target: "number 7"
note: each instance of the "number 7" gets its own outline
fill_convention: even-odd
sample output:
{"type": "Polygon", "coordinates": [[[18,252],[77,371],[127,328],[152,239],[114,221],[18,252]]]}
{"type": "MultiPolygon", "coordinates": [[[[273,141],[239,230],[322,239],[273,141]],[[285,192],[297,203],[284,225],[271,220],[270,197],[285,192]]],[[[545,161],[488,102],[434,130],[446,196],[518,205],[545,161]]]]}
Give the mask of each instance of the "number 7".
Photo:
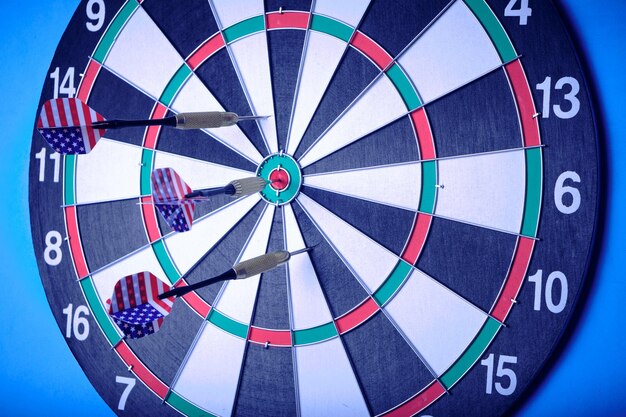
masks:
{"type": "Polygon", "coordinates": [[[118,405],[118,410],[125,410],[125,405],[130,393],[134,387],[136,383],[136,379],[132,378],[124,377],[120,376],[116,376],[116,382],[126,385],[126,387],[123,392],[120,398],[118,405]]]}

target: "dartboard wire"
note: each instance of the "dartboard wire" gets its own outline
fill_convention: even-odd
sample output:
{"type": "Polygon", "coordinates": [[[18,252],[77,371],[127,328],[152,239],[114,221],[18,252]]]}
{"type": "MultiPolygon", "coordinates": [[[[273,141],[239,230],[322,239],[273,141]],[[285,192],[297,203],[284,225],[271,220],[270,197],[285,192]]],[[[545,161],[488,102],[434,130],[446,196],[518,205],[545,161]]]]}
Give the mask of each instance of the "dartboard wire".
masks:
{"type": "MultiPolygon", "coordinates": [[[[292,339],[291,353],[294,383],[294,391],[296,407],[296,413],[297,417],[301,417],[301,411],[299,385],[296,349],[293,343],[293,334],[295,330],[294,322],[293,299],[290,283],[290,278],[289,269],[285,264],[286,274],[286,284],[288,304],[289,321],[290,331],[292,339]]],[[[283,240],[284,250],[287,250],[287,232],[285,223],[284,208],[282,205],[280,209],[283,227],[283,240]]],[[[289,203],[290,207],[293,203],[289,203]]]]}
{"type": "MultiPolygon", "coordinates": [[[[208,0],[208,2],[221,35],[225,42],[225,47],[237,76],[241,88],[245,96],[253,116],[258,116],[257,112],[246,85],[237,62],[232,51],[232,49],[224,33],[224,28],[212,0],[208,0]]],[[[260,120],[256,119],[255,121],[264,143],[268,155],[272,153],[270,146],[264,131],[261,126],[260,120]]],[[[265,20],[265,15],[264,18],[264,29],[266,40],[266,46],[267,44],[267,30],[265,20]]]]}
{"type": "MultiPolygon", "coordinates": [[[[243,356],[242,359],[235,396],[233,401],[233,405],[231,413],[231,416],[235,416],[244,372],[248,352],[250,344],[250,335],[256,314],[259,298],[260,287],[264,274],[262,273],[259,278],[259,282],[256,293],[247,333],[243,356]]],[[[273,226],[272,224],[265,251],[266,253],[270,242],[273,226]]],[[[271,206],[266,205],[263,211],[259,217],[259,224],[264,213],[271,206]]],[[[274,211],[273,220],[277,214],[277,211],[274,211]]],[[[250,239],[251,239],[253,231],[250,235],[250,239]]],[[[282,267],[286,267],[284,264],[282,267]]],[[[258,226],[258,222],[256,227],[258,226]]]]}
{"type": "MultiPolygon", "coordinates": [[[[316,2],[316,0],[312,0],[305,40],[305,44],[302,51],[300,66],[293,99],[285,150],[289,149],[289,144],[291,137],[291,133],[295,111],[297,103],[298,95],[307,52],[311,29],[311,23],[313,18],[316,2]]],[[[371,0],[359,19],[359,20],[354,28],[350,25],[332,16],[327,16],[330,18],[338,21],[352,28],[353,31],[331,77],[322,96],[323,97],[331,84],[349,49],[350,43],[356,34],[371,6],[371,0]]],[[[322,99],[320,99],[313,112],[314,115],[321,103],[322,99]]],[[[302,138],[298,138],[298,143],[294,153],[295,154],[301,142],[302,138]]],[[[312,120],[312,117],[307,123],[307,127],[304,129],[305,133],[312,120]]]]}
{"type": "MultiPolygon", "coordinates": [[[[301,203],[297,199],[296,201],[300,207],[315,226],[318,231],[323,237],[338,257],[349,270],[356,280],[367,294],[369,298],[374,298],[374,295],[356,272],[352,266],[340,252],[322,228],[318,225],[316,221],[301,203]]],[[[389,320],[404,339],[427,369],[436,380],[439,381],[437,374],[424,358],[417,348],[413,345],[402,331],[398,327],[394,321],[389,320]]],[[[392,296],[386,303],[381,306],[378,306],[378,310],[382,311],[388,319],[390,319],[384,311],[383,307],[391,301],[394,298],[392,296]]],[[[400,291],[406,281],[406,278],[405,280],[396,292],[400,291]]],[[[412,265],[411,268],[417,270],[412,265]]]]}
{"type": "MultiPolygon", "coordinates": [[[[374,415],[367,397],[361,380],[358,376],[354,362],[351,356],[335,319],[334,314],[331,308],[326,291],[319,281],[318,275],[314,265],[313,266],[320,290],[326,306],[331,316],[334,329],[341,344],[344,352],[347,358],[355,380],[359,388],[361,395],[370,415],[374,415]]],[[[303,241],[305,241],[300,228],[297,217],[294,216],[296,221],[296,225],[298,229],[298,232],[301,236],[303,241]]],[[[286,238],[286,227],[284,227],[285,231],[285,240],[286,238]]],[[[293,350],[297,349],[294,345],[293,350]]],[[[305,255],[309,257],[311,257],[307,254],[305,255]]],[[[288,275],[288,281],[290,278],[288,275]]],[[[295,329],[291,330],[295,332],[295,329]]]]}
{"type": "MultiPolygon", "coordinates": [[[[426,159],[418,159],[410,161],[363,167],[344,169],[346,170],[327,171],[310,174],[303,174],[303,178],[320,176],[343,173],[363,171],[372,169],[387,168],[425,163],[432,161],[440,161],[453,160],[476,157],[494,155],[498,154],[518,152],[540,148],[544,148],[548,146],[542,143],[541,145],[521,146],[521,147],[501,149],[499,150],[479,152],[467,154],[463,154],[441,157],[437,157],[426,159]]],[[[313,187],[314,186],[305,184],[305,186],[313,187]]],[[[344,148],[337,150],[337,152],[344,148]]]]}
{"type": "MultiPolygon", "coordinates": [[[[341,148],[333,151],[323,157],[330,156],[346,146],[355,143],[371,134],[392,124],[406,117],[410,117],[410,115],[464,88],[503,68],[513,62],[520,60],[522,56],[518,55],[514,59],[500,64],[495,67],[489,69],[483,73],[457,87],[453,88],[428,102],[421,102],[421,104],[384,124],[375,128],[355,139],[341,148]]],[[[306,151],[302,153],[298,159],[298,162],[303,169],[317,161],[317,160],[306,165],[302,165],[301,161],[320,141],[342,118],[359,100],[385,73],[381,72],[365,88],[318,137],[309,147],[306,151]]]]}
{"type": "MultiPolygon", "coordinates": [[[[168,395],[172,391],[172,387],[175,386],[189,359],[196,347],[201,336],[209,322],[208,318],[217,305],[224,292],[229,281],[224,281],[221,286],[214,300],[208,315],[204,318],[201,326],[192,343],[189,347],[184,358],[176,372],[174,377],[169,385],[168,395]]],[[[252,230],[237,257],[236,264],[240,260],[246,248],[258,226],[267,208],[267,204],[260,214],[252,230]]],[[[242,368],[243,366],[243,358],[242,360],[242,368]]],[[[190,401],[186,399],[185,401],[190,401]]],[[[196,405],[197,407],[202,408],[196,405]]],[[[220,312],[220,314],[224,314],[220,312]]]]}
{"type": "MultiPolygon", "coordinates": [[[[491,318],[501,325],[505,325],[500,321],[487,312],[442,283],[410,264],[410,272],[405,279],[391,297],[381,305],[379,305],[379,310],[382,310],[394,326],[425,365],[429,371],[437,381],[441,383],[437,374],[416,347],[410,342],[408,338],[386,312],[385,308],[402,289],[414,271],[416,271],[426,276],[438,285],[444,288],[455,297],[463,301],[478,311],[485,315],[485,319],[491,318]]],[[[352,266],[336,247],[329,237],[303,205],[297,199],[295,200],[323,237],[339,258],[350,271],[357,281],[368,295],[369,298],[374,298],[374,295],[356,272],[352,266]]],[[[367,239],[377,242],[369,236],[365,235],[367,239]]],[[[351,225],[349,226],[358,231],[359,229],[351,225]]],[[[395,257],[401,258],[390,252],[395,257]]],[[[389,252],[387,249],[381,246],[385,250],[389,252]]],[[[443,388],[447,390],[442,383],[443,388]]]]}
{"type": "MultiPolygon", "coordinates": [[[[175,101],[175,97],[171,100],[169,104],[162,103],[159,98],[154,96],[142,88],[132,81],[123,76],[108,66],[104,62],[100,63],[91,56],[89,56],[89,60],[94,62],[98,65],[103,68],[138,91],[144,94],[145,96],[159,104],[169,111],[175,114],[179,114],[170,105],[175,101]]],[[[246,155],[206,129],[201,129],[202,132],[237,154],[250,162],[256,166],[259,163],[246,155]]],[[[191,77],[189,77],[180,85],[179,92],[188,81],[191,77]]],[[[158,149],[148,148],[144,148],[154,151],[158,151],[158,149]]],[[[188,65],[186,61],[184,65],[188,65]]],[[[192,74],[196,74],[192,70],[192,74]]]]}
{"type": "Polygon", "coordinates": [[[309,41],[311,29],[312,18],[316,3],[316,0],[311,0],[311,4],[308,18],[306,31],[302,49],[295,89],[293,97],[287,134],[285,144],[284,152],[289,148],[289,144],[292,128],[293,122],[293,118],[298,97],[301,83],[302,71],[303,73],[305,59],[308,48],[309,41]]]}
{"type": "MultiPolygon", "coordinates": [[[[171,231],[170,232],[162,236],[157,239],[142,246],[111,262],[89,273],[88,275],[82,278],[78,277],[77,281],[81,281],[89,277],[102,272],[115,265],[151,247],[158,242],[164,241],[179,232],[171,231]]],[[[197,223],[212,216],[213,215],[234,205],[241,202],[248,196],[236,200],[218,208],[215,210],[197,219],[196,222],[197,223]]],[[[232,228],[227,231],[227,233],[231,233],[232,228]]]]}
{"type": "MultiPolygon", "coordinates": [[[[358,100],[393,66],[394,66],[406,51],[431,28],[450,7],[459,0],[451,0],[405,47],[394,57],[392,57],[390,62],[385,67],[380,69],[379,73],[375,77],[337,117],[301,155],[300,159],[306,155],[310,150],[343,116],[349,109],[353,107],[358,100]]],[[[413,87],[412,81],[407,76],[407,78],[413,87]]],[[[419,92],[414,88],[415,91],[419,98],[419,92]]],[[[356,27],[352,36],[357,32],[356,27]]],[[[410,113],[418,109],[413,109],[410,113]]],[[[420,98],[420,102],[422,102],[421,97],[420,98]]]]}

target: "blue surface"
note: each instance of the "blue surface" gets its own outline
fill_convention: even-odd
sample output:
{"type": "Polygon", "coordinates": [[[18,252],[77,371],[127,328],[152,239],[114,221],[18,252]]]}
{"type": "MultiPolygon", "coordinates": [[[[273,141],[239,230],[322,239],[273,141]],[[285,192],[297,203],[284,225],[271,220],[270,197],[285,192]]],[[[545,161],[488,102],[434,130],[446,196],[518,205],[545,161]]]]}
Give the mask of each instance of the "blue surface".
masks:
{"type": "MultiPolygon", "coordinates": [[[[0,108],[3,125],[0,177],[4,195],[0,231],[5,238],[0,242],[2,257],[0,273],[6,298],[0,306],[0,373],[4,398],[0,405],[0,415],[67,415],[112,415],[111,411],[99,397],[74,360],[51,314],[38,274],[30,237],[27,182],[30,140],[40,91],[56,46],[67,23],[78,4],[78,0],[49,0],[44,3],[4,0],[1,50],[2,62],[0,85],[4,99],[0,108]]],[[[626,290],[626,240],[622,234],[626,229],[626,218],[619,209],[626,206],[626,122],[620,110],[626,85],[623,68],[626,63],[626,50],[623,46],[626,30],[622,20],[626,15],[626,2],[619,0],[590,1],[586,0],[558,0],[575,31],[581,52],[588,64],[589,78],[598,100],[598,121],[604,137],[603,143],[606,208],[604,233],[599,243],[596,274],[587,287],[588,293],[574,330],[570,333],[567,344],[537,389],[518,413],[519,417],[544,416],[626,416],[626,399],[623,394],[626,381],[626,336],[621,326],[626,316],[621,304],[626,290]]]]}

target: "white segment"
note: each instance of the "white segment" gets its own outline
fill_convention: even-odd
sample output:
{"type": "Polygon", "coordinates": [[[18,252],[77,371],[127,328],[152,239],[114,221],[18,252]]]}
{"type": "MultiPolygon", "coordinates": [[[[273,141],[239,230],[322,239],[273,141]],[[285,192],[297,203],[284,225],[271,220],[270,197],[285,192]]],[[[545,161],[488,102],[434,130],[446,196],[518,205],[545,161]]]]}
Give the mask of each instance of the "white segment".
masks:
{"type": "Polygon", "coordinates": [[[306,346],[299,346],[295,348],[298,388],[301,416],[305,417],[346,416],[365,416],[369,415],[367,407],[342,344],[338,337],[325,342],[306,346]]]}
{"type": "MultiPolygon", "coordinates": [[[[253,277],[241,280],[227,281],[225,289],[215,307],[221,312],[229,317],[246,324],[250,323],[260,280],[260,276],[258,275],[253,277]]],[[[267,247],[269,240],[275,210],[275,206],[268,205],[251,236],[241,256],[240,261],[244,261],[267,253],[267,247]]]]}
{"type": "Polygon", "coordinates": [[[242,339],[225,332],[210,323],[206,323],[199,338],[172,389],[186,399],[210,413],[225,416],[231,415],[238,384],[246,342],[242,339]]]}
{"type": "Polygon", "coordinates": [[[304,176],[304,185],[386,205],[411,210],[417,210],[419,206],[421,189],[421,163],[416,163],[392,165],[326,173],[304,176]]]}
{"type": "Polygon", "coordinates": [[[254,177],[255,173],[208,162],[164,152],[157,152],[155,158],[154,165],[154,169],[163,168],[173,168],[192,189],[198,189],[218,187],[222,187],[234,180],[249,177],[254,177]]]}
{"type": "Polygon", "coordinates": [[[525,197],[525,155],[523,150],[443,160],[438,161],[438,183],[445,185],[438,192],[435,214],[444,217],[519,234],[523,217],[525,197]]]}
{"type": "Polygon", "coordinates": [[[380,128],[385,126],[407,113],[407,108],[402,98],[393,84],[387,76],[380,76],[363,95],[359,97],[352,107],[319,139],[299,161],[299,165],[303,168],[344,147],[350,144],[380,128]]]}
{"type": "MultiPolygon", "coordinates": [[[[458,358],[470,344],[481,328],[487,318],[486,314],[431,278],[415,269],[402,288],[385,308],[395,322],[438,376],[442,375],[458,358]]],[[[478,286],[481,277],[475,277],[478,286]]]]}
{"type": "Polygon", "coordinates": [[[233,7],[233,3],[232,0],[209,0],[213,5],[221,24],[224,29],[249,18],[264,14],[264,0],[237,0],[236,7],[233,7]]]}
{"type": "Polygon", "coordinates": [[[370,0],[343,0],[339,1],[333,0],[315,0],[314,14],[320,14],[334,18],[350,25],[353,27],[357,27],[370,2],[370,0]]]}
{"type": "Polygon", "coordinates": [[[501,65],[501,60],[487,33],[470,9],[461,1],[457,1],[404,53],[398,61],[413,82],[420,94],[423,102],[427,103],[459,87],[501,65]]]}
{"type": "Polygon", "coordinates": [[[300,194],[297,200],[314,221],[348,266],[364,283],[372,293],[377,290],[392,271],[398,262],[398,257],[363,233],[358,230],[304,194],[300,194]]]}
{"type": "Polygon", "coordinates": [[[106,201],[137,197],[140,195],[140,181],[142,148],[120,142],[102,138],[97,145],[89,154],[76,156],[77,165],[75,176],[76,185],[75,200],[76,204],[106,201]]]}
{"type": "MultiPolygon", "coordinates": [[[[310,328],[331,322],[333,318],[330,312],[308,253],[302,253],[292,257],[288,263],[290,291],[291,295],[293,316],[293,329],[297,330],[310,328]]],[[[284,210],[284,225],[286,233],[286,245],[289,253],[306,247],[291,205],[285,205],[284,210]]]]}
{"type": "Polygon", "coordinates": [[[184,63],[183,59],[162,32],[143,9],[139,7],[121,31],[114,43],[104,63],[108,67],[128,81],[144,90],[154,97],[160,97],[171,78],[184,63]]]}
{"type": "Polygon", "coordinates": [[[110,299],[113,294],[115,284],[122,278],[137,273],[146,271],[150,272],[165,283],[170,282],[160,265],[156,257],[152,248],[149,246],[120,261],[111,265],[92,275],[92,280],[99,298],[103,305],[106,306],[106,300],[110,299]]]}
{"type": "Polygon", "coordinates": [[[264,116],[273,116],[259,121],[260,126],[268,143],[271,153],[278,153],[278,143],[276,129],[276,121],[270,68],[266,32],[262,32],[238,40],[229,46],[248,94],[255,115],[264,116]]]}
{"type": "Polygon", "coordinates": [[[297,94],[297,99],[294,111],[287,152],[292,155],[295,153],[318,106],[339,64],[347,46],[345,42],[333,36],[313,31],[309,31],[308,45],[305,53],[304,62],[297,94]]]}
{"type": "MultiPolygon", "coordinates": [[[[194,73],[183,86],[177,95],[171,106],[176,113],[187,112],[222,111],[225,110],[212,94],[194,73]]],[[[204,129],[219,141],[257,164],[261,163],[263,158],[259,152],[245,135],[238,125],[211,129],[204,129]]]]}
{"type": "Polygon", "coordinates": [[[217,243],[249,212],[260,199],[259,195],[255,194],[241,199],[212,213],[200,220],[194,222],[190,231],[182,233],[174,233],[165,238],[164,242],[171,257],[181,274],[185,274],[217,243]]]}

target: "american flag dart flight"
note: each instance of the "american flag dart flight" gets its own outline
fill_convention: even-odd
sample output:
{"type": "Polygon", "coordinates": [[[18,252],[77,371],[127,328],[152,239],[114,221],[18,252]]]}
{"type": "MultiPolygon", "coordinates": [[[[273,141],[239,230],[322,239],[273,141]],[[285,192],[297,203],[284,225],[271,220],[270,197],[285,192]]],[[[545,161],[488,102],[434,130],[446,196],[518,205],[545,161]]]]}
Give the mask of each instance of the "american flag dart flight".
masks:
{"type": "Polygon", "coordinates": [[[195,112],[180,113],[176,115],[160,119],[136,120],[108,120],[77,98],[57,98],[46,101],[42,107],[37,123],[37,129],[52,149],[59,153],[69,155],[87,154],[94,148],[107,129],[116,129],[140,126],[168,126],[180,129],[206,129],[232,126],[241,121],[266,119],[270,116],[239,116],[235,113],[219,111],[195,112]]]}
{"type": "Polygon", "coordinates": [[[155,206],[168,225],[177,232],[184,232],[190,230],[193,222],[196,201],[203,201],[212,196],[223,194],[238,197],[244,196],[260,192],[267,183],[265,179],[258,177],[251,177],[235,180],[223,187],[212,188],[192,191],[192,189],[173,168],[158,168],[151,172],[152,195],[155,206]]]}

